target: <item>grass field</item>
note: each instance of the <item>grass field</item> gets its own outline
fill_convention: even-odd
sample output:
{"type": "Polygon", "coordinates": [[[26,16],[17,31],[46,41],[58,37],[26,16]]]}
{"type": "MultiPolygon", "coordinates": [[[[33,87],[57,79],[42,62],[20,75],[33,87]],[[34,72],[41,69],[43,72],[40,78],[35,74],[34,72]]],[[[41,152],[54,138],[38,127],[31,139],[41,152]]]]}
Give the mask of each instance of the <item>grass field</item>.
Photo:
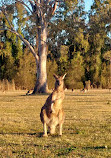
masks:
{"type": "Polygon", "coordinates": [[[63,105],[66,117],[63,128],[63,136],[61,137],[58,136],[58,128],[54,136],[50,136],[46,138],[42,137],[43,128],[39,116],[41,107],[42,107],[48,95],[25,96],[25,91],[6,92],[5,94],[0,92],[0,158],[54,158],[58,157],[67,158],[111,158],[111,93],[107,90],[102,90],[90,91],[83,93],[77,90],[73,92],[69,91],[66,91],[66,96],[63,105]]]}

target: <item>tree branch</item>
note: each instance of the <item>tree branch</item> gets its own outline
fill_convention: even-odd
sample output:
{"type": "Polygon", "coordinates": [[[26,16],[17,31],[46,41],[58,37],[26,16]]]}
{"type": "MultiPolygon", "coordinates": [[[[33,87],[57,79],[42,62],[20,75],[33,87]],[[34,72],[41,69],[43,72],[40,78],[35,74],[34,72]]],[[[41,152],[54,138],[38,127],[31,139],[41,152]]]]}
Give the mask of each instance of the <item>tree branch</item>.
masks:
{"type": "Polygon", "coordinates": [[[54,14],[57,8],[57,6],[58,2],[56,1],[54,2],[50,2],[49,5],[49,10],[47,14],[47,19],[49,20],[54,14]]]}
{"type": "Polygon", "coordinates": [[[52,10],[52,14],[53,16],[55,12],[57,7],[58,2],[55,2],[55,3],[52,10]]]}
{"type": "Polygon", "coordinates": [[[34,8],[35,6],[31,0],[28,0],[32,8],[33,12],[35,12],[34,8]]]}
{"type": "MultiPolygon", "coordinates": [[[[8,28],[0,28],[0,30],[4,30],[5,32],[5,30],[9,31],[13,33],[23,41],[26,46],[28,46],[31,52],[35,58],[36,60],[36,64],[38,67],[39,60],[39,56],[35,53],[34,49],[28,41],[24,38],[16,31],[11,23],[8,18],[8,16],[5,9],[2,7],[0,7],[0,9],[6,18],[10,27],[11,28],[6,27],[8,28]]],[[[22,2],[22,1],[21,0],[21,2],[22,2]]]]}
{"type": "Polygon", "coordinates": [[[8,23],[12,30],[14,30],[14,28],[10,21],[9,21],[7,13],[5,9],[1,7],[0,8],[0,9],[6,18],[8,22],[8,23]]]}
{"type": "Polygon", "coordinates": [[[9,31],[13,33],[23,41],[26,46],[28,46],[31,52],[35,58],[36,59],[36,63],[38,66],[39,60],[39,56],[35,53],[34,49],[28,41],[24,38],[16,31],[9,28],[0,28],[0,31],[4,30],[5,31],[9,31]]]}
{"type": "MultiPolygon", "coordinates": [[[[33,15],[33,11],[29,8],[30,7],[21,0],[18,0],[16,1],[22,4],[27,7],[27,8],[33,15]]],[[[32,9],[33,9],[33,8],[32,7],[32,9]]]]}
{"type": "Polygon", "coordinates": [[[47,0],[46,2],[46,6],[50,1],[52,0],[47,0]]]}

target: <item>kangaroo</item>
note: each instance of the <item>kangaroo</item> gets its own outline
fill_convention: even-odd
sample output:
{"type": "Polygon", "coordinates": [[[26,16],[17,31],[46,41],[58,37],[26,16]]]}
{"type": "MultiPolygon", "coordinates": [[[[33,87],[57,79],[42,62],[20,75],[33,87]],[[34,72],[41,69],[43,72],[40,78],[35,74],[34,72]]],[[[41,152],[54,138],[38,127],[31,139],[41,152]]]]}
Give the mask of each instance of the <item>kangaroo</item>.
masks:
{"type": "Polygon", "coordinates": [[[62,103],[65,95],[64,94],[64,81],[63,81],[65,77],[66,73],[64,76],[60,76],[60,77],[54,74],[54,78],[56,79],[55,85],[55,89],[53,91],[49,96],[46,101],[44,105],[41,109],[40,117],[41,121],[43,124],[43,129],[44,133],[43,136],[48,136],[47,133],[47,126],[48,126],[50,133],[50,134],[54,134],[55,133],[55,129],[58,124],[59,126],[59,134],[61,137],[62,133],[62,128],[64,121],[65,115],[64,117],[64,112],[62,107],[62,103]]]}

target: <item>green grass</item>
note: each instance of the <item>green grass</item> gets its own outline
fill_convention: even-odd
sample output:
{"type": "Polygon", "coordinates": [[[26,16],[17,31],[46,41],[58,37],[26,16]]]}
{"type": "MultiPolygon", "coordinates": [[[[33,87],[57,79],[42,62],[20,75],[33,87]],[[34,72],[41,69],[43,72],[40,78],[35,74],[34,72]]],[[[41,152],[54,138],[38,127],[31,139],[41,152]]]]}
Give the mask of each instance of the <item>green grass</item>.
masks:
{"type": "Polygon", "coordinates": [[[95,91],[88,91],[86,94],[79,91],[70,92],[72,91],[66,91],[66,96],[64,100],[63,105],[66,117],[65,122],[63,128],[63,136],[61,137],[58,136],[58,129],[55,131],[57,132],[54,136],[50,136],[47,138],[42,137],[43,128],[39,116],[41,107],[42,107],[48,95],[25,96],[25,91],[6,92],[5,94],[0,92],[0,158],[48,158],[54,158],[58,157],[67,158],[111,158],[111,93],[107,90],[97,90],[95,91]]]}

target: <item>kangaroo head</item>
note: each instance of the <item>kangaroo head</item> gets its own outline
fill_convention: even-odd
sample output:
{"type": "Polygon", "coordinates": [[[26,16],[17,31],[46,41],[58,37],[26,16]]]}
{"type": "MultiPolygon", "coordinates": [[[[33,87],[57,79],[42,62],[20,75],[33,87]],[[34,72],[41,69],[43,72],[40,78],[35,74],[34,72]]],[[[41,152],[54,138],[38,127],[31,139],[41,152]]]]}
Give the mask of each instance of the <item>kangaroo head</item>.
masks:
{"type": "Polygon", "coordinates": [[[63,81],[66,75],[65,73],[63,76],[58,76],[54,74],[54,78],[56,79],[55,85],[55,89],[63,89],[64,83],[64,81],[63,81]]]}

